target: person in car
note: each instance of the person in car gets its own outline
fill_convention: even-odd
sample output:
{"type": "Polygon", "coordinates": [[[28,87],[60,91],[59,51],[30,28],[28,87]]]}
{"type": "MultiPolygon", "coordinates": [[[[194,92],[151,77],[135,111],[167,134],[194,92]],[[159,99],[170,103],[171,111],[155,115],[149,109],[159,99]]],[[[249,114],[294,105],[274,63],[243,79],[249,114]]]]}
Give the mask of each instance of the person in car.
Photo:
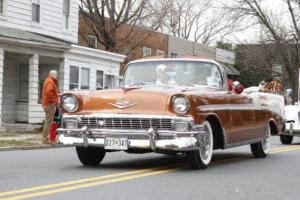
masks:
{"type": "Polygon", "coordinates": [[[244,88],[244,87],[241,83],[237,84],[239,86],[234,88],[233,88],[234,82],[236,82],[230,79],[228,79],[228,87],[229,91],[233,91],[234,90],[235,93],[240,94],[243,92],[244,88]]]}
{"type": "Polygon", "coordinates": [[[167,67],[166,65],[162,64],[161,64],[157,66],[156,71],[156,84],[158,85],[171,84],[175,84],[175,81],[169,77],[169,76],[166,71],[167,67]]]}

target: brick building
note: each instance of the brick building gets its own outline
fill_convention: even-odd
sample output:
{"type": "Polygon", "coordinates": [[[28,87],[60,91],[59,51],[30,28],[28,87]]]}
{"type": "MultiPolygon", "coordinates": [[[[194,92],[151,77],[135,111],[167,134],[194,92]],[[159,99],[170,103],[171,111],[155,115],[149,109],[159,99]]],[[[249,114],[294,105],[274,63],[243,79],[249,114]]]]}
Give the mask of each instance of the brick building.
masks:
{"type": "MultiPolygon", "coordinates": [[[[130,61],[138,59],[149,56],[177,57],[181,57],[187,55],[193,55],[213,59],[219,62],[225,66],[229,75],[235,75],[239,76],[239,71],[234,68],[235,60],[235,55],[233,52],[225,50],[207,46],[187,40],[168,35],[163,33],[152,31],[146,30],[142,28],[134,28],[132,36],[125,42],[120,43],[116,48],[115,52],[127,55],[127,57],[121,65],[120,73],[122,73],[125,65],[130,61]],[[134,50],[130,51],[131,47],[134,50]]],[[[85,21],[84,17],[80,14],[79,21],[79,29],[78,40],[80,45],[87,46],[100,49],[105,50],[105,47],[99,43],[93,31],[85,21]]],[[[121,27],[117,37],[121,38],[125,35],[133,26],[126,24],[121,27]]]]}
{"type": "MultiPolygon", "coordinates": [[[[116,47],[115,52],[123,54],[127,56],[125,60],[121,65],[120,73],[122,73],[124,66],[129,62],[143,57],[152,56],[161,56],[165,57],[168,53],[168,35],[161,33],[147,30],[140,28],[135,28],[132,32],[132,36],[131,36],[125,41],[121,43],[118,43],[116,47]]],[[[79,28],[78,41],[80,45],[98,49],[105,50],[105,47],[98,41],[96,36],[92,29],[86,24],[84,17],[80,14],[79,21],[79,28]]],[[[118,38],[124,38],[125,34],[129,33],[129,32],[132,27],[129,25],[123,25],[118,33],[118,38]]]]}

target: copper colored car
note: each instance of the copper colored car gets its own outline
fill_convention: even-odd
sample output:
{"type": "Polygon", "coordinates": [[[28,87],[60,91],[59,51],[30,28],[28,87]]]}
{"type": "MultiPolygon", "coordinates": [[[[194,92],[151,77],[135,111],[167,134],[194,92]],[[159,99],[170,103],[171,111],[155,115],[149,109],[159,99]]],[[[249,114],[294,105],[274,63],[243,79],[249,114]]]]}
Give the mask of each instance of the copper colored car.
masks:
{"type": "MultiPolygon", "coordinates": [[[[223,66],[212,60],[193,58],[177,58],[175,59],[145,59],[134,61],[128,64],[125,71],[123,80],[119,89],[92,91],[76,91],[63,94],[62,103],[64,112],[61,126],[58,130],[59,138],[57,142],[66,145],[75,145],[79,159],[84,165],[99,165],[107,152],[118,151],[125,151],[129,153],[145,153],[149,152],[164,153],[182,153],[187,157],[193,168],[200,169],[206,168],[210,164],[214,149],[224,149],[244,145],[250,145],[254,157],[264,158],[270,149],[270,134],[278,135],[283,129],[283,118],[265,107],[267,97],[253,99],[249,94],[243,93],[239,94],[234,91],[228,91],[227,76],[223,66]]],[[[239,87],[239,83],[234,82],[234,88],[239,87]]]]}

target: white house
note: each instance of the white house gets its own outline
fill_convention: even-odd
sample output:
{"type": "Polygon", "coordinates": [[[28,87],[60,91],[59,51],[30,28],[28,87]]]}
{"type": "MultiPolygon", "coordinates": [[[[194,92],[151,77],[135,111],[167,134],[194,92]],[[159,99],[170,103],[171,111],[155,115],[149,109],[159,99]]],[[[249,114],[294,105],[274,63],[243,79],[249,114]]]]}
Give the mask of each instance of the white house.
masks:
{"type": "Polygon", "coordinates": [[[50,69],[55,69],[60,72],[59,89],[63,92],[76,88],[81,89],[88,89],[92,90],[105,88],[109,88],[117,86],[119,78],[119,63],[124,61],[125,56],[80,46],[77,45],[78,35],[78,0],[0,0],[0,120],[2,124],[19,122],[34,123],[39,123],[43,121],[44,116],[40,102],[42,85],[50,69]]]}

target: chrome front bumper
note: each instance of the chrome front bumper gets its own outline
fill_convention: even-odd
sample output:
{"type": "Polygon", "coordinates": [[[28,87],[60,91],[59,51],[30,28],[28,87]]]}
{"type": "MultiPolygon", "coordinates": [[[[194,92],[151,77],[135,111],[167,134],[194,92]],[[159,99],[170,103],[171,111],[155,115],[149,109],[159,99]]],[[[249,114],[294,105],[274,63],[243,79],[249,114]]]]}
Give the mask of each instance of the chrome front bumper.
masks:
{"type": "Polygon", "coordinates": [[[177,151],[177,152],[188,151],[199,149],[200,145],[201,137],[205,132],[203,126],[198,125],[193,127],[192,131],[187,132],[165,131],[158,131],[153,128],[149,128],[149,129],[145,131],[141,130],[127,130],[105,129],[90,129],[86,127],[79,129],[68,129],[60,128],[56,130],[59,135],[58,142],[59,144],[68,145],[82,146],[87,147],[91,146],[104,147],[105,143],[105,137],[128,138],[128,149],[148,149],[154,151],[162,150],[177,151]]]}

